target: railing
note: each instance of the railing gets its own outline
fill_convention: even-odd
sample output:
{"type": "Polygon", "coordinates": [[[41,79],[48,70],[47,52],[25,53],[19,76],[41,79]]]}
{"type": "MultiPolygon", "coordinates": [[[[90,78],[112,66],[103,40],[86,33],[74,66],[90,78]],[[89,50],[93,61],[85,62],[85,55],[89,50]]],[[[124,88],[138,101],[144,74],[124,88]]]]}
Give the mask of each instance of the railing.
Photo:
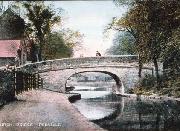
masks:
{"type": "Polygon", "coordinates": [[[15,97],[17,95],[23,92],[23,91],[27,91],[33,89],[35,89],[43,87],[43,82],[39,75],[40,74],[36,74],[26,73],[21,71],[9,70],[0,70],[0,105],[5,102],[10,101],[12,101],[15,97]]]}
{"type": "Polygon", "coordinates": [[[33,89],[35,89],[43,87],[43,82],[39,75],[39,74],[36,73],[32,74],[29,73],[25,73],[21,71],[16,71],[14,77],[14,87],[16,95],[23,92],[23,91],[27,91],[33,89]]]}

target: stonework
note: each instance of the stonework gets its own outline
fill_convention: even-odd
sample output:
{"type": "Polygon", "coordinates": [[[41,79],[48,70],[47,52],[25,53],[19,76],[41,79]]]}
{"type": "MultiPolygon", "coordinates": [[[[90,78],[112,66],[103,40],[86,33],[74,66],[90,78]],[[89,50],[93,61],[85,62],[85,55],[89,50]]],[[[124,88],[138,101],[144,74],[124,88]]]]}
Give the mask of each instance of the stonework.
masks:
{"type": "MultiPolygon", "coordinates": [[[[123,95],[125,90],[129,88],[131,88],[137,83],[139,79],[138,74],[138,57],[136,56],[109,56],[105,57],[93,57],[77,58],[73,58],[59,59],[46,61],[35,63],[28,64],[20,67],[16,70],[19,70],[31,73],[39,73],[43,80],[44,84],[44,88],[49,88],[47,89],[55,90],[61,92],[65,92],[66,84],[67,81],[72,75],[85,72],[98,72],[107,74],[111,76],[116,82],[117,87],[116,89],[116,93],[119,94],[123,95]]],[[[143,68],[143,72],[141,73],[145,74],[146,72],[151,73],[152,69],[153,68],[143,68]]]]}

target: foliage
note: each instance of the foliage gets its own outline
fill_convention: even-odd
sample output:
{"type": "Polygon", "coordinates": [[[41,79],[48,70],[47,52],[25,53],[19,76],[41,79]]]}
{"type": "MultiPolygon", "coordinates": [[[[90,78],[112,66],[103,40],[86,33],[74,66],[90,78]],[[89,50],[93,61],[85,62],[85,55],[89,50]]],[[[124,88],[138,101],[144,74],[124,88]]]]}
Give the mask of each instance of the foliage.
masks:
{"type": "Polygon", "coordinates": [[[127,32],[126,32],[123,34],[119,33],[116,37],[117,37],[114,41],[113,45],[107,50],[107,54],[120,55],[133,55],[137,52],[135,51],[134,38],[127,32]]]}
{"type": "Polygon", "coordinates": [[[180,77],[175,78],[174,80],[170,79],[172,80],[167,80],[163,83],[165,84],[164,87],[165,88],[161,88],[163,89],[159,92],[161,95],[166,95],[167,94],[169,96],[180,97],[180,77]]]}
{"type": "Polygon", "coordinates": [[[136,86],[136,87],[131,89],[130,91],[133,93],[140,95],[140,94],[147,95],[151,95],[155,90],[156,89],[151,87],[155,87],[155,81],[156,81],[155,77],[150,74],[145,74],[145,76],[144,77],[139,79],[139,81],[136,86]]]}
{"type": "Polygon", "coordinates": [[[164,63],[163,65],[164,67],[164,74],[166,75],[167,79],[172,80],[173,80],[179,77],[180,75],[180,28],[177,28],[179,29],[173,31],[172,33],[172,37],[168,39],[168,43],[163,46],[164,50],[161,55],[161,58],[164,63]]]}
{"type": "Polygon", "coordinates": [[[46,43],[44,49],[43,55],[45,59],[55,59],[67,57],[71,57],[72,56],[74,51],[79,49],[81,46],[82,41],[83,39],[83,35],[78,31],[74,31],[70,29],[63,29],[63,30],[50,33],[47,37],[46,39],[46,43]]]}
{"type": "Polygon", "coordinates": [[[35,36],[37,38],[39,46],[39,57],[41,61],[42,59],[42,53],[44,46],[46,42],[45,40],[47,35],[51,32],[53,26],[58,23],[61,22],[61,18],[58,14],[57,16],[55,9],[54,11],[50,6],[46,6],[45,7],[44,2],[31,2],[27,1],[29,2],[24,2],[22,3],[25,8],[27,12],[26,13],[27,19],[28,17],[30,27],[34,34],[30,34],[35,36]]]}
{"type": "Polygon", "coordinates": [[[72,55],[73,51],[72,52],[72,47],[71,47],[67,44],[65,42],[61,33],[55,32],[51,33],[48,36],[46,44],[44,46],[44,52],[43,52],[44,54],[43,55],[45,59],[56,59],[66,57],[70,57],[72,55]]]}
{"type": "MultiPolygon", "coordinates": [[[[112,29],[120,31],[128,31],[135,39],[135,43],[136,49],[139,55],[140,61],[139,63],[142,68],[142,63],[153,62],[154,64],[156,76],[156,84],[158,90],[163,84],[160,78],[158,61],[162,62],[164,66],[164,71],[169,79],[173,79],[179,77],[179,64],[180,66],[179,59],[180,54],[179,41],[180,13],[179,6],[180,8],[180,3],[178,0],[168,1],[138,0],[133,0],[129,3],[125,3],[130,5],[129,10],[126,15],[121,18],[113,18],[112,23],[108,25],[112,29]]],[[[114,0],[121,3],[122,5],[122,0],[114,0]]]]}
{"type": "Polygon", "coordinates": [[[75,31],[68,28],[67,29],[63,29],[61,32],[64,40],[67,46],[75,50],[79,50],[81,48],[81,44],[83,41],[83,37],[85,36],[78,31],[75,31]]]}
{"type": "Polygon", "coordinates": [[[135,0],[113,0],[115,4],[119,6],[124,5],[132,6],[134,4],[135,0]]]}
{"type": "Polygon", "coordinates": [[[139,83],[141,88],[142,86],[143,88],[148,90],[152,87],[155,86],[155,77],[149,74],[144,74],[146,75],[142,78],[141,78],[139,83]]]}
{"type": "Polygon", "coordinates": [[[13,91],[14,89],[13,87],[15,86],[11,86],[14,84],[13,77],[14,79],[14,73],[10,71],[2,70],[0,70],[0,104],[1,102],[3,103],[14,100],[14,97],[15,95],[13,91]]]}
{"type": "Polygon", "coordinates": [[[154,93],[158,93],[160,95],[165,95],[177,97],[180,97],[180,77],[178,77],[173,80],[167,80],[162,76],[160,77],[163,83],[163,87],[162,89],[158,91],[155,87],[155,83],[156,79],[152,75],[146,74],[144,78],[141,78],[138,84],[135,88],[131,88],[129,91],[130,93],[134,93],[138,95],[152,95],[154,93]]]}
{"type": "Polygon", "coordinates": [[[69,29],[63,29],[62,24],[63,19],[62,17],[63,9],[61,8],[54,8],[53,4],[49,5],[45,5],[45,1],[18,1],[16,2],[11,2],[11,3],[10,7],[15,11],[20,13],[24,18],[26,20],[25,37],[30,40],[32,40],[32,37],[35,44],[35,47],[38,52],[40,60],[45,59],[55,59],[65,57],[69,57],[73,55],[73,51],[79,49],[81,45],[83,39],[83,35],[78,31],[75,31],[68,28],[69,29]]]}
{"type": "Polygon", "coordinates": [[[141,87],[136,87],[130,90],[130,92],[131,92],[138,95],[148,95],[148,96],[153,94],[153,91],[151,90],[146,90],[141,87]]]}

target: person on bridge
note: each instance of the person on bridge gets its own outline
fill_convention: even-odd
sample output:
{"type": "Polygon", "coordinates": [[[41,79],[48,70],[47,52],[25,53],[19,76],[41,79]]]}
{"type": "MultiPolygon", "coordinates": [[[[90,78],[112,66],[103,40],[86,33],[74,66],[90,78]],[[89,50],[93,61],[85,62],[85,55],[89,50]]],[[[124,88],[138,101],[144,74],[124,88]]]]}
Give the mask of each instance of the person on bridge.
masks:
{"type": "Polygon", "coordinates": [[[96,56],[101,56],[101,55],[97,50],[96,52],[96,56]]]}

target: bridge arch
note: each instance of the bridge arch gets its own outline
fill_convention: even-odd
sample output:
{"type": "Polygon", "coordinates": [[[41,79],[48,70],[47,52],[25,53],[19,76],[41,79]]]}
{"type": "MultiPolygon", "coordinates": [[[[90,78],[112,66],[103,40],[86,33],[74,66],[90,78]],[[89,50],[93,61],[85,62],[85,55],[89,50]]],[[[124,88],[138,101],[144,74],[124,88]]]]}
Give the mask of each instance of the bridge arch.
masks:
{"type": "Polygon", "coordinates": [[[122,83],[119,77],[115,74],[109,71],[104,71],[98,70],[100,71],[96,70],[94,71],[83,71],[75,72],[75,73],[70,75],[67,79],[65,83],[65,89],[67,87],[67,83],[68,79],[72,77],[73,75],[78,74],[90,72],[101,73],[106,74],[112,77],[116,83],[116,91],[115,89],[116,93],[117,93],[121,91],[121,88],[123,88],[122,85],[122,83]]]}
{"type": "MultiPolygon", "coordinates": [[[[64,93],[65,91],[65,84],[68,78],[73,74],[80,72],[101,72],[107,74],[108,74],[113,77],[113,78],[116,82],[117,86],[117,91],[116,93],[124,95],[124,89],[128,89],[135,86],[139,79],[138,74],[138,56],[131,55],[133,56],[114,56],[94,57],[74,58],[70,58],[58,59],[50,60],[23,65],[17,68],[17,71],[21,71],[29,73],[39,73],[41,78],[42,78],[44,84],[42,85],[46,88],[50,88],[55,91],[58,91],[64,93]]],[[[149,67],[143,67],[143,69],[142,73],[150,72],[152,71],[153,73],[153,68],[149,67]]]]}

